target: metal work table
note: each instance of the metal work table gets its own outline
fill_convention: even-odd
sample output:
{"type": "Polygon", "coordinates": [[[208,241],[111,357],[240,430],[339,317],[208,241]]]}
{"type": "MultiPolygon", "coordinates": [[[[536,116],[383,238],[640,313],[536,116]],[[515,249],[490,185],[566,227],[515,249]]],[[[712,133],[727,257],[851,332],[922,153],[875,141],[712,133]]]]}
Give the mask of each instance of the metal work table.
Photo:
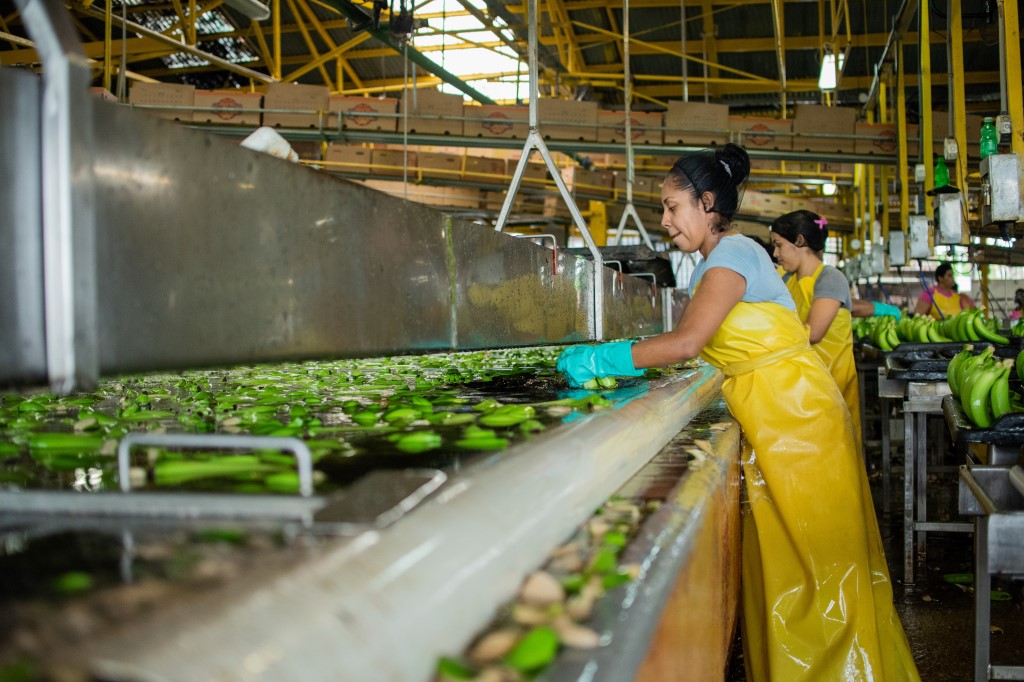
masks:
{"type": "MultiPolygon", "coordinates": [[[[943,416],[942,399],[951,392],[946,381],[907,381],[890,379],[886,374],[886,368],[880,367],[878,371],[879,394],[884,414],[890,399],[902,400],[904,415],[904,586],[914,585],[915,558],[926,556],[926,533],[930,531],[972,532],[972,524],[927,521],[927,497],[928,453],[926,431],[928,415],[943,416]]],[[[891,466],[888,437],[888,415],[883,414],[883,508],[889,510],[891,466]]]]}
{"type": "Polygon", "coordinates": [[[992,665],[990,659],[991,575],[999,575],[1017,579],[1024,578],[1024,471],[1019,464],[1011,467],[965,465],[960,468],[959,509],[961,514],[974,517],[975,635],[974,680],[979,681],[994,679],[1009,679],[1024,680],[1024,665],[992,665]]]}

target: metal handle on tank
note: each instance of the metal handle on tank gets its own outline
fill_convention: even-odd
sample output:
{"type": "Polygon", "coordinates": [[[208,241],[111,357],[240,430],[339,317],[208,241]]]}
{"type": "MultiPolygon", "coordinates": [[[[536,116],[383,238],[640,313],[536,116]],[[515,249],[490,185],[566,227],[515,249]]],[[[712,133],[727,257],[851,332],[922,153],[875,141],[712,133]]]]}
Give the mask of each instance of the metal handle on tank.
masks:
{"type": "Polygon", "coordinates": [[[121,491],[126,493],[131,491],[129,454],[133,446],[185,447],[194,448],[265,450],[270,449],[293,453],[296,459],[299,482],[299,494],[306,498],[313,494],[312,468],[312,458],[308,446],[300,439],[289,437],[270,437],[246,435],[202,434],[178,434],[128,434],[121,439],[118,448],[118,467],[121,491]]]}

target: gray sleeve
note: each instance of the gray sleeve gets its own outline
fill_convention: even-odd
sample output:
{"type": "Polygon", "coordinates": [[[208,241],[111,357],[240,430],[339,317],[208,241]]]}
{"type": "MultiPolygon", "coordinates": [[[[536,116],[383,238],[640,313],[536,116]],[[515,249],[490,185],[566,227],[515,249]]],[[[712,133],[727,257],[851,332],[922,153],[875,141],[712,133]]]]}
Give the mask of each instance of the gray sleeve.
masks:
{"type": "Polygon", "coordinates": [[[832,266],[826,265],[815,283],[814,294],[815,298],[828,298],[838,300],[843,309],[851,310],[851,300],[849,284],[845,276],[839,270],[832,266]]]}

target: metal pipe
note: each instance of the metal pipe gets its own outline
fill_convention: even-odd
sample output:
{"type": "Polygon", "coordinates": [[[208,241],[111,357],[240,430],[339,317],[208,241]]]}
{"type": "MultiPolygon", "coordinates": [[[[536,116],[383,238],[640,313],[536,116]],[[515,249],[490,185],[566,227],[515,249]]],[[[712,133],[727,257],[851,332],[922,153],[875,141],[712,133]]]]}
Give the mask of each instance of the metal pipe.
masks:
{"type": "Polygon", "coordinates": [[[90,388],[97,383],[99,370],[97,347],[96,306],[95,222],[92,175],[87,169],[92,160],[92,104],[87,91],[92,73],[70,16],[59,0],[16,0],[24,22],[43,63],[42,128],[43,269],[47,372],[51,388],[57,393],[67,393],[78,387],[90,388]]]}
{"type": "Polygon", "coordinates": [[[998,12],[998,29],[999,51],[1000,85],[1000,112],[1004,112],[1008,111],[1007,106],[1006,56],[1006,30],[1004,14],[1004,0],[998,0],[997,4],[998,12]]]}
{"type": "Polygon", "coordinates": [[[688,84],[687,43],[686,6],[686,0],[680,0],[681,22],[681,53],[682,57],[681,61],[682,69],[682,100],[688,103],[688,84]]]}
{"type": "Polygon", "coordinates": [[[893,19],[894,26],[889,35],[885,46],[875,68],[875,73],[862,110],[866,112],[874,108],[877,102],[884,64],[902,57],[897,52],[898,42],[906,32],[912,19],[918,8],[918,0],[904,0],[893,19]]]}

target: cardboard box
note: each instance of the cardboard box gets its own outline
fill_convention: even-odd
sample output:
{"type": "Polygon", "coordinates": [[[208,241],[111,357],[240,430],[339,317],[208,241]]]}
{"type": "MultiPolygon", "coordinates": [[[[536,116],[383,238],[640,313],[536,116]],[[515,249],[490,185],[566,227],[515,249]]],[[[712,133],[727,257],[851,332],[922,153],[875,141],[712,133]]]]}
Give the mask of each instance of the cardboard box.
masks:
{"type": "Polygon", "coordinates": [[[180,84],[133,82],[129,91],[129,103],[135,105],[159,107],[186,107],[190,109],[142,109],[147,113],[165,119],[189,122],[193,121],[193,112],[190,108],[194,106],[195,86],[180,84]]]}
{"type": "MultiPolygon", "coordinates": [[[[635,175],[633,189],[634,203],[660,204],[661,188],[663,177],[635,175]]],[[[616,191],[616,199],[625,201],[626,196],[626,171],[619,171],[615,173],[613,186],[616,191]]]]}
{"type": "Polygon", "coordinates": [[[855,149],[854,138],[857,109],[850,107],[830,107],[806,104],[797,104],[794,117],[793,130],[796,136],[793,145],[794,151],[844,152],[853,153],[855,149]],[[813,137],[816,135],[827,135],[833,137],[813,137]]]}
{"type": "Polygon", "coordinates": [[[793,150],[793,121],[764,117],[729,116],[729,129],[735,133],[735,142],[747,149],[786,150],[793,150]]]}
{"type": "Polygon", "coordinates": [[[464,160],[463,180],[470,182],[476,182],[497,185],[506,185],[505,164],[504,159],[497,159],[488,157],[466,156],[464,160]]]}
{"type": "Polygon", "coordinates": [[[260,126],[262,97],[260,93],[248,92],[235,89],[223,90],[195,90],[194,106],[198,108],[206,107],[215,109],[206,111],[200,110],[194,112],[194,122],[256,126],[260,126]]]}
{"type": "Polygon", "coordinates": [[[699,146],[722,145],[729,141],[728,105],[697,102],[674,101],[669,101],[665,115],[664,144],[679,144],[699,146]]]}
{"type": "Polygon", "coordinates": [[[342,130],[357,130],[395,132],[397,128],[396,117],[398,105],[398,99],[392,98],[350,97],[338,95],[330,95],[328,102],[328,113],[327,125],[332,129],[337,130],[339,125],[339,114],[342,130]]]}
{"type": "MultiPolygon", "coordinates": [[[[663,140],[663,116],[661,112],[631,112],[630,121],[630,130],[632,142],[636,144],[661,144],[663,140]]],[[[598,142],[624,143],[626,139],[626,123],[624,111],[598,110],[598,142]]]]}
{"type": "Polygon", "coordinates": [[[370,170],[372,175],[395,176],[401,177],[405,175],[406,163],[408,164],[408,176],[411,180],[416,178],[417,156],[416,152],[407,152],[389,149],[373,149],[371,156],[372,166],[370,170]]]}
{"type": "Polygon", "coordinates": [[[371,149],[362,147],[332,143],[329,144],[323,159],[327,163],[326,168],[331,171],[357,173],[369,173],[371,162],[371,149]]]}
{"type": "Polygon", "coordinates": [[[561,169],[561,175],[568,188],[576,197],[593,198],[610,198],[613,193],[614,172],[607,170],[587,170],[577,165],[561,169]]]}
{"type": "Polygon", "coordinates": [[[420,89],[416,91],[405,91],[398,108],[401,115],[397,121],[397,132],[403,132],[406,123],[405,112],[408,107],[408,132],[418,134],[448,135],[459,136],[463,135],[463,95],[451,95],[431,89],[420,89]]]}
{"type": "Polygon", "coordinates": [[[427,152],[418,152],[416,156],[416,165],[422,177],[427,178],[436,178],[444,180],[457,180],[462,173],[462,158],[456,155],[427,152]]]}
{"type": "Polygon", "coordinates": [[[598,106],[596,102],[587,102],[542,98],[538,102],[538,122],[541,135],[546,139],[585,141],[597,141],[597,130],[598,106]]]}
{"type": "MultiPolygon", "coordinates": [[[[933,111],[932,119],[933,155],[939,155],[943,153],[943,144],[944,138],[953,136],[948,125],[948,112],[933,111]]],[[[984,117],[968,113],[965,118],[968,157],[980,158],[980,132],[984,117]]]]}
{"type": "Polygon", "coordinates": [[[529,111],[527,107],[488,105],[475,105],[465,104],[463,110],[464,120],[464,135],[470,137],[484,137],[526,139],[529,128],[529,111]]]}
{"type": "Polygon", "coordinates": [[[271,127],[294,128],[316,128],[320,126],[322,117],[328,106],[328,90],[326,86],[305,85],[290,83],[272,83],[267,85],[264,97],[264,109],[271,110],[285,110],[304,111],[308,113],[273,112],[266,111],[263,116],[263,125],[271,127]]]}
{"type": "Polygon", "coordinates": [[[481,193],[479,189],[446,187],[427,185],[406,184],[400,181],[382,180],[368,180],[362,183],[366,186],[401,198],[407,196],[409,200],[441,208],[477,209],[480,207],[481,193]]]}
{"type": "MultiPolygon", "coordinates": [[[[528,162],[524,171],[522,179],[522,186],[537,188],[542,187],[549,183],[554,183],[548,171],[545,163],[528,162]]],[[[513,164],[510,160],[509,171],[510,174],[515,172],[518,161],[513,164]]]]}

